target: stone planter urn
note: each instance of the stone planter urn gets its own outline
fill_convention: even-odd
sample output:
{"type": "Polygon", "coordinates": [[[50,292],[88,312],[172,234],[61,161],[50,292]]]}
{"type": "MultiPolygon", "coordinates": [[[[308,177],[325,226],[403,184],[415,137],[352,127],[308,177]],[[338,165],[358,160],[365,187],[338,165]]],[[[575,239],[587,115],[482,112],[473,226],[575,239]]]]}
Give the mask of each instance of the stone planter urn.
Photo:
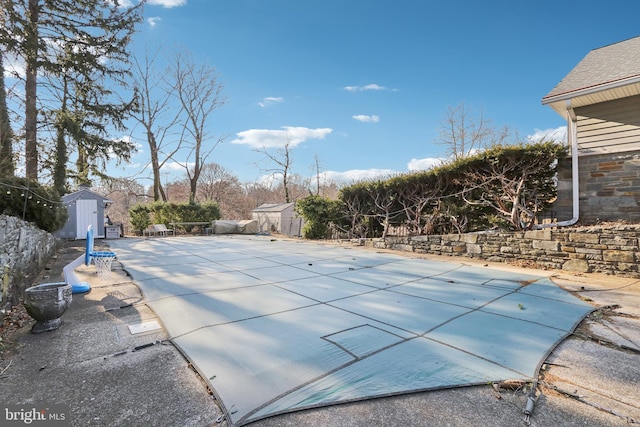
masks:
{"type": "Polygon", "coordinates": [[[25,308],[29,315],[38,322],[31,329],[32,333],[40,333],[58,329],[62,322],[60,318],[70,305],[72,301],[72,285],[64,282],[59,282],[55,283],[47,283],[34,286],[25,290],[24,303],[25,308]]]}

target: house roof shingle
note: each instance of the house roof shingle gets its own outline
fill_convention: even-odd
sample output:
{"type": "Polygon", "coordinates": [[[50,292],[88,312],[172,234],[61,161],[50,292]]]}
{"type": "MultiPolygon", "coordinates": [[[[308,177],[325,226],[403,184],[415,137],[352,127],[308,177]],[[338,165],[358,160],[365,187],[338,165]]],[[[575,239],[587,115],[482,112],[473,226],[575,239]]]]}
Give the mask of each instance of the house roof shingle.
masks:
{"type": "Polygon", "coordinates": [[[551,98],[591,89],[617,82],[623,82],[630,79],[640,78],[640,36],[591,50],[549,93],[543,99],[543,103],[551,98]]]}

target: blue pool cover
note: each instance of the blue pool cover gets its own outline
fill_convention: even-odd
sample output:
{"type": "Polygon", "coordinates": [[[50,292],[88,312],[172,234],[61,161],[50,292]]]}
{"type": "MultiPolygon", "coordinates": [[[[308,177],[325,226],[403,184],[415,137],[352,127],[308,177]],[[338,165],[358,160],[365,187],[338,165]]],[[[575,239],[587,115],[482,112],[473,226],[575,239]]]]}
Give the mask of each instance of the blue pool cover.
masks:
{"type": "Polygon", "coordinates": [[[423,260],[347,247],[298,241],[278,240],[269,237],[228,235],[211,237],[124,239],[110,242],[123,266],[141,288],[147,303],[161,320],[172,341],[211,385],[232,424],[241,425],[280,413],[371,398],[512,379],[533,380],[548,353],[592,310],[591,306],[556,286],[549,278],[457,263],[423,260]]]}

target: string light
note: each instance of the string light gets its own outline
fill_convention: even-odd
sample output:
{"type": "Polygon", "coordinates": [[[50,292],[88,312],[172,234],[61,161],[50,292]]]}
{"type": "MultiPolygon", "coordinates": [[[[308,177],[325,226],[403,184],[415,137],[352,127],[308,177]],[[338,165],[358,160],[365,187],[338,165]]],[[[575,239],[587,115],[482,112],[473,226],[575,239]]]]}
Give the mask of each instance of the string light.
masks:
{"type": "Polygon", "coordinates": [[[20,191],[20,197],[25,199],[25,209],[27,205],[27,201],[35,200],[37,204],[53,209],[57,207],[64,208],[68,208],[76,205],[76,201],[82,198],[82,192],[78,191],[78,194],[72,193],[60,201],[55,200],[51,200],[47,197],[43,196],[39,194],[27,185],[26,187],[22,185],[12,185],[8,183],[0,181],[0,188],[5,187],[7,190],[0,190],[8,195],[13,194],[12,190],[20,191]],[[68,196],[73,196],[70,201],[68,196]]]}
{"type": "Polygon", "coordinates": [[[32,200],[35,195],[36,199],[41,201],[39,202],[47,202],[48,205],[60,204],[61,206],[65,204],[55,200],[51,200],[44,196],[40,195],[35,191],[27,186],[28,187],[20,186],[16,186],[2,182],[0,180],[0,186],[8,187],[5,194],[9,195],[13,194],[11,189],[16,189],[20,190],[20,197],[25,197],[29,200],[32,200]]]}

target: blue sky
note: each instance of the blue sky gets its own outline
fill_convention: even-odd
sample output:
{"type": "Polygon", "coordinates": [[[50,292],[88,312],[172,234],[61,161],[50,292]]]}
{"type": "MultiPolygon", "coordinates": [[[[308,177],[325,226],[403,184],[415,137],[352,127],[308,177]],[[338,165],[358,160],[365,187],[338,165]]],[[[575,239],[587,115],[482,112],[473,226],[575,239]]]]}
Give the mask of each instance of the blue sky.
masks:
{"type": "MultiPolygon", "coordinates": [[[[266,144],[273,146],[288,139],[292,144],[293,172],[313,176],[314,156],[318,158],[321,170],[333,178],[351,180],[374,174],[404,172],[442,157],[446,148],[436,143],[440,126],[448,108],[462,103],[491,119],[495,127],[508,126],[522,137],[565,126],[565,121],[548,107],[541,106],[541,100],[591,49],[640,35],[640,1],[537,1],[413,0],[150,0],[145,9],[145,21],[135,39],[135,51],[185,47],[199,60],[216,68],[228,102],[211,116],[210,134],[225,138],[208,160],[225,166],[243,181],[257,181],[263,173],[257,164],[265,157],[254,149],[266,144]]],[[[148,150],[143,144],[132,165],[112,172],[132,176],[147,160],[148,150]]],[[[134,140],[144,143],[143,136],[134,132],[134,140]]]]}

